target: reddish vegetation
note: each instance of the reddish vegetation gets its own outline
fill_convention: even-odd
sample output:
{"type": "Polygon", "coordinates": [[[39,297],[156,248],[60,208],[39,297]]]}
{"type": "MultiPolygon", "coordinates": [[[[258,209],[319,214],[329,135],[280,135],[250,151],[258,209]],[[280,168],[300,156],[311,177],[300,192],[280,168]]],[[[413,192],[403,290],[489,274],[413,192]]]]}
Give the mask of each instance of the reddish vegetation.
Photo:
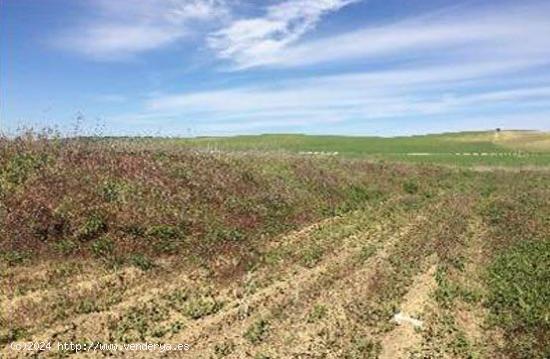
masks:
{"type": "Polygon", "coordinates": [[[5,252],[43,253],[49,256],[88,255],[117,258],[130,253],[168,254],[185,252],[205,256],[215,253],[239,250],[249,253],[251,243],[326,216],[360,207],[369,201],[381,201],[387,194],[402,191],[402,178],[415,176],[416,169],[404,166],[387,166],[358,161],[279,156],[212,154],[189,151],[152,151],[136,146],[123,149],[104,143],[98,144],[90,140],[60,140],[28,134],[12,140],[2,139],[0,143],[0,191],[2,200],[0,249],[5,252]]]}

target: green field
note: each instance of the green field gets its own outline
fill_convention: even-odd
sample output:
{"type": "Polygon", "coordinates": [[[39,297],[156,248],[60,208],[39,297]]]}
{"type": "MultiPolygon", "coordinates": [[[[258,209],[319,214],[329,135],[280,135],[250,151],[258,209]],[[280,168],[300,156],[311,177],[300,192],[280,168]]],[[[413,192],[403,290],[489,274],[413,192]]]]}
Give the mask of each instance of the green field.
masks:
{"type": "MultiPolygon", "coordinates": [[[[502,131],[498,132],[469,132],[388,138],[382,137],[318,136],[293,134],[273,134],[229,137],[202,137],[190,139],[140,139],[137,143],[144,143],[166,149],[189,148],[211,151],[236,152],[273,152],[296,153],[304,155],[333,155],[346,157],[430,164],[439,164],[465,166],[550,166],[550,134],[530,131],[502,131]]],[[[116,142],[131,143],[136,145],[136,139],[125,140],[117,138],[116,142]]]]}

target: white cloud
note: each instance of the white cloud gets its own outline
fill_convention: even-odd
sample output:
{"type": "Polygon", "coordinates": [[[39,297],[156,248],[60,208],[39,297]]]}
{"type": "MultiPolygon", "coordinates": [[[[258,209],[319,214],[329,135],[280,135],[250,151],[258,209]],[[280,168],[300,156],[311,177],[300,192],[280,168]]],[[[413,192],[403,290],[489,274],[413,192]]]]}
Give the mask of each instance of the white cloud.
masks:
{"type": "Polygon", "coordinates": [[[516,62],[470,64],[356,73],[303,79],[287,80],[261,85],[237,87],[222,90],[158,96],[150,99],[145,106],[149,113],[161,113],[167,116],[190,119],[207,123],[212,122],[222,126],[234,123],[278,123],[282,126],[292,126],[299,122],[308,122],[312,125],[334,121],[365,121],[403,117],[424,117],[465,113],[473,109],[479,112],[487,111],[506,112],[512,109],[532,109],[547,106],[550,102],[550,77],[515,75],[515,71],[524,64],[516,62]],[[500,82],[500,78],[506,78],[505,83],[500,82]]]}
{"type": "MultiPolygon", "coordinates": [[[[267,7],[264,16],[233,21],[210,36],[207,42],[219,57],[227,60],[240,70],[258,66],[282,68],[300,68],[320,64],[331,64],[325,70],[336,75],[290,78],[288,72],[280,71],[281,79],[243,76],[232,74],[220,74],[220,89],[152,96],[145,104],[144,110],[136,115],[123,115],[117,119],[126,123],[168,123],[173,126],[191,121],[198,123],[204,129],[260,130],[277,128],[290,129],[306,125],[312,128],[338,124],[388,122],[397,119],[409,119],[413,128],[415,120],[430,118],[435,119],[455,119],[464,118],[465,124],[472,124],[473,118],[484,119],[497,118],[525,118],[528,125],[528,113],[536,114],[537,124],[550,109],[550,76],[546,70],[550,64],[550,22],[546,19],[550,6],[541,2],[531,2],[528,7],[516,4],[482,9],[476,8],[453,10],[403,20],[395,23],[373,26],[366,24],[358,30],[311,40],[303,40],[304,34],[315,27],[324,15],[338,10],[355,0],[284,0],[267,7]],[[228,87],[223,85],[226,79],[242,81],[243,85],[228,87]],[[351,63],[359,71],[343,73],[351,63]]],[[[159,11],[158,1],[150,0],[124,2],[100,0],[95,23],[78,36],[77,48],[90,56],[132,54],[160,47],[186,37],[190,21],[207,21],[213,18],[227,18],[227,7],[216,1],[189,1],[177,0],[164,2],[159,11]],[[128,4],[133,4],[127,12],[122,11],[128,4]]]]}
{"type": "Polygon", "coordinates": [[[235,62],[238,67],[245,68],[261,64],[266,64],[275,61],[280,51],[301,38],[305,33],[315,27],[323,15],[336,11],[358,0],[289,0],[267,7],[265,16],[256,18],[236,20],[227,27],[217,31],[209,37],[209,46],[216,51],[220,58],[229,59],[235,62]]]}
{"type": "MultiPolygon", "coordinates": [[[[550,22],[547,15],[550,11],[550,5],[536,2],[529,4],[511,5],[481,9],[456,9],[403,20],[383,25],[367,25],[357,30],[302,42],[298,41],[304,30],[299,27],[296,31],[286,30],[293,18],[291,14],[302,15],[298,9],[271,11],[263,18],[237,21],[227,28],[217,32],[209,43],[220,57],[231,60],[239,69],[257,66],[286,67],[306,66],[323,63],[353,61],[364,64],[382,62],[389,58],[406,59],[439,60],[443,58],[489,59],[519,57],[525,57],[550,58],[550,22]]],[[[311,11],[305,18],[310,18],[315,25],[322,13],[339,9],[350,1],[326,1],[325,5],[311,11]]],[[[312,27],[305,20],[304,28],[312,27]]]]}
{"type": "Polygon", "coordinates": [[[94,59],[103,60],[124,59],[139,53],[163,47],[182,39],[192,33],[192,28],[203,24],[208,27],[209,22],[219,20],[227,17],[229,13],[225,0],[168,0],[164,1],[150,0],[127,0],[123,1],[103,0],[90,1],[90,17],[82,20],[76,28],[69,29],[55,39],[55,44],[63,48],[83,54],[94,59]]]}
{"type": "Polygon", "coordinates": [[[127,25],[111,24],[96,24],[92,26],[86,27],[76,36],[68,36],[64,38],[64,42],[65,46],[86,55],[99,59],[109,59],[126,57],[130,55],[164,46],[184,36],[186,31],[176,28],[142,24],[127,25]]]}

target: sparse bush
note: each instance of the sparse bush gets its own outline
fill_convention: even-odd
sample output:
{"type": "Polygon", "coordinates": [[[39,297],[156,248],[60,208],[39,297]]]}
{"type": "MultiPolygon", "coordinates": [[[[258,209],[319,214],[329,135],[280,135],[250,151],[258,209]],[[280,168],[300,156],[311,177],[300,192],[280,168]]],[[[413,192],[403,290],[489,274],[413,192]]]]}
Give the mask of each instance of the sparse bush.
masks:
{"type": "Polygon", "coordinates": [[[148,237],[152,238],[153,248],[155,252],[160,253],[175,253],[179,248],[182,243],[183,236],[178,227],[167,225],[158,225],[150,228],[146,233],[148,237]]]}
{"type": "Polygon", "coordinates": [[[407,181],[403,183],[403,189],[406,193],[410,194],[414,194],[418,192],[419,187],[416,181],[411,180],[407,180],[407,181]]]}
{"type": "Polygon", "coordinates": [[[105,236],[97,240],[92,243],[90,248],[92,253],[95,257],[103,259],[111,257],[113,255],[115,247],[115,242],[109,237],[105,236]]]}
{"type": "Polygon", "coordinates": [[[119,320],[111,324],[115,339],[126,343],[130,342],[147,340],[150,337],[157,337],[161,334],[169,331],[170,329],[163,326],[158,326],[158,322],[163,322],[168,314],[166,309],[154,302],[150,302],[130,308],[125,316],[119,320]]]}
{"type": "Polygon", "coordinates": [[[126,234],[128,234],[132,236],[137,238],[145,236],[146,232],[146,231],[141,225],[137,224],[130,224],[122,226],[121,231],[126,234]]]}
{"type": "Polygon", "coordinates": [[[153,261],[148,257],[142,254],[135,254],[130,257],[130,260],[131,264],[140,269],[143,271],[147,271],[152,269],[155,265],[153,261]]]}
{"type": "Polygon", "coordinates": [[[7,328],[7,326],[5,330],[0,330],[0,345],[3,345],[25,338],[27,334],[27,330],[23,328],[7,328]]]}
{"type": "Polygon", "coordinates": [[[324,251],[322,247],[318,245],[314,245],[312,246],[304,249],[302,253],[302,262],[304,266],[308,267],[312,267],[317,263],[319,262],[322,257],[324,253],[324,251]]]}
{"type": "Polygon", "coordinates": [[[269,324],[267,320],[262,319],[257,321],[250,326],[244,334],[244,336],[247,340],[253,344],[261,343],[267,336],[269,327],[269,324]]]}
{"type": "Polygon", "coordinates": [[[328,311],[327,307],[324,305],[318,304],[313,307],[313,308],[309,314],[307,320],[308,323],[313,323],[323,318],[327,315],[328,311]]]}
{"type": "Polygon", "coordinates": [[[213,314],[219,311],[223,304],[219,302],[213,298],[209,296],[204,297],[192,298],[186,304],[183,309],[184,314],[188,316],[193,319],[198,319],[203,317],[209,315],[213,314]]]}
{"type": "Polygon", "coordinates": [[[219,343],[214,346],[214,354],[216,358],[223,358],[231,354],[235,349],[235,345],[233,342],[225,341],[226,342],[219,343]]]}
{"type": "Polygon", "coordinates": [[[177,238],[179,236],[179,232],[178,229],[173,226],[169,225],[158,225],[150,228],[146,233],[147,235],[158,239],[165,240],[169,240],[177,238]]]}
{"type": "Polygon", "coordinates": [[[377,248],[375,245],[371,244],[366,244],[361,250],[359,254],[359,259],[364,262],[365,261],[366,261],[376,253],[377,249],[377,248]]]}
{"type": "Polygon", "coordinates": [[[63,254],[66,255],[73,253],[79,248],[79,245],[72,240],[68,239],[63,239],[58,241],[54,243],[54,245],[57,250],[63,254]]]}
{"type": "Polygon", "coordinates": [[[379,342],[376,342],[370,339],[360,337],[356,337],[351,344],[351,346],[344,356],[345,359],[358,359],[377,358],[381,351],[381,346],[379,342]]]}
{"type": "Polygon", "coordinates": [[[32,253],[25,251],[9,250],[4,252],[0,252],[0,257],[7,265],[11,266],[19,264],[23,264],[24,262],[29,261],[32,257],[32,253]]]}
{"type": "Polygon", "coordinates": [[[108,228],[103,217],[97,214],[93,214],[86,219],[82,226],[77,233],[77,238],[83,241],[90,240],[96,238],[108,228]]]}
{"type": "Polygon", "coordinates": [[[47,163],[49,158],[47,153],[19,153],[10,158],[9,159],[6,165],[1,168],[0,173],[1,182],[5,182],[9,185],[19,185],[26,181],[29,177],[29,176],[37,171],[47,163]]]}
{"type": "Polygon", "coordinates": [[[99,188],[99,193],[103,200],[109,203],[118,201],[122,200],[123,193],[125,189],[125,185],[120,181],[106,180],[99,188]]]}

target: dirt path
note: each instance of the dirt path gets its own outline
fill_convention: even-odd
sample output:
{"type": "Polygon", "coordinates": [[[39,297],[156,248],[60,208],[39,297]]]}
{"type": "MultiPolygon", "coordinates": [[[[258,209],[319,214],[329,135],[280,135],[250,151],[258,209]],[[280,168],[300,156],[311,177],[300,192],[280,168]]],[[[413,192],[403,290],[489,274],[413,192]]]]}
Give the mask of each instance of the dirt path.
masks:
{"type": "Polygon", "coordinates": [[[423,338],[419,332],[422,328],[422,321],[425,306],[428,305],[431,292],[436,288],[435,275],[437,265],[433,265],[425,272],[416,277],[410,290],[405,296],[402,304],[400,308],[400,316],[395,329],[385,335],[381,341],[382,350],[380,355],[380,359],[389,359],[406,358],[408,353],[412,350],[418,348],[423,338]],[[419,324],[413,319],[420,320],[419,324]]]}

